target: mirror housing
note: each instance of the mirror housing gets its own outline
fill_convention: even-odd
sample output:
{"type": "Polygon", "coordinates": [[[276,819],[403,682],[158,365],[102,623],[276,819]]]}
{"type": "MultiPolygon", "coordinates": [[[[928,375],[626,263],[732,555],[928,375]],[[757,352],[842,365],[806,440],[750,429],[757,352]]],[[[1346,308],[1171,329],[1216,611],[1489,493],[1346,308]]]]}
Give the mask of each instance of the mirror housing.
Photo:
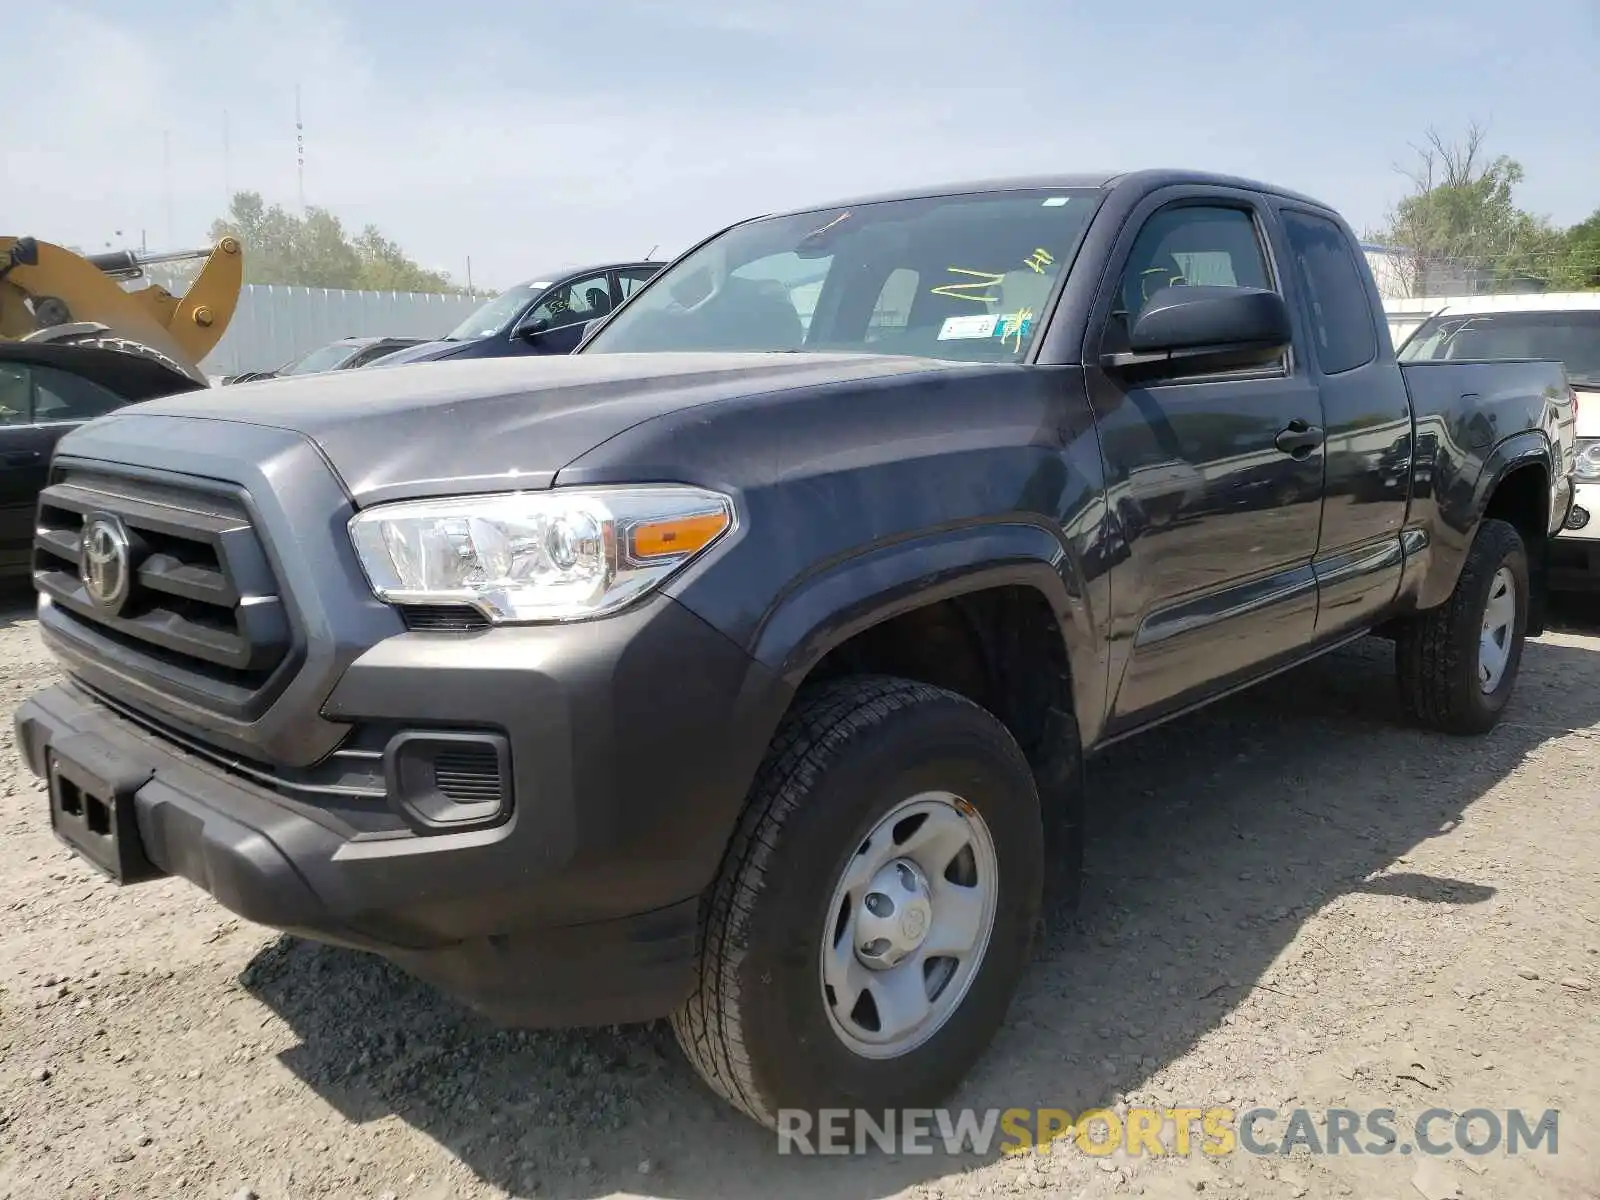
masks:
{"type": "Polygon", "coordinates": [[[511,330],[511,337],[516,338],[531,338],[547,331],[550,327],[548,318],[542,317],[535,318],[525,318],[519,321],[511,330]]]}
{"type": "Polygon", "coordinates": [[[1203,285],[1163,287],[1150,298],[1129,333],[1129,352],[1105,355],[1103,365],[1117,370],[1138,369],[1160,373],[1246,369],[1270,363],[1292,344],[1292,325],[1287,305],[1278,293],[1265,289],[1203,285]]]}
{"type": "Polygon", "coordinates": [[[583,338],[594,324],[596,319],[586,321],[574,322],[552,327],[545,321],[535,322],[533,326],[518,331],[516,335],[525,342],[537,347],[540,354],[569,354],[583,338]]]}

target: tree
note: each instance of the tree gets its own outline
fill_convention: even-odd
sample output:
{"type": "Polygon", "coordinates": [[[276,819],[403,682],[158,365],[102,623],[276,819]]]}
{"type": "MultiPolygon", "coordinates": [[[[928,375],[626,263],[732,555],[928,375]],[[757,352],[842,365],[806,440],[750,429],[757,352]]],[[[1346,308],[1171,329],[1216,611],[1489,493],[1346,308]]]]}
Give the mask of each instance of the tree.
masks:
{"type": "Polygon", "coordinates": [[[1460,141],[1449,142],[1435,129],[1428,129],[1423,146],[1412,145],[1417,160],[1411,167],[1395,167],[1410,180],[1413,189],[1389,212],[1387,227],[1372,236],[1399,251],[1396,269],[1408,294],[1417,295],[1442,289],[1475,290],[1480,283],[1502,288],[1514,282],[1530,282],[1544,289],[1557,279],[1567,256],[1564,235],[1545,218],[1528,213],[1515,206],[1514,191],[1525,175],[1520,163],[1504,154],[1489,160],[1485,152],[1486,128],[1473,121],[1460,141]]]}
{"type": "Polygon", "coordinates": [[[1564,254],[1561,263],[1559,285],[1562,290],[1600,290],[1600,207],[1585,220],[1569,228],[1564,235],[1564,254]]]}
{"type": "Polygon", "coordinates": [[[377,227],[369,225],[352,238],[337,216],[325,209],[309,205],[303,216],[296,216],[277,204],[267,206],[259,192],[235,193],[227,216],[214,222],[210,231],[213,241],[229,234],[240,239],[245,251],[245,282],[363,290],[391,290],[417,292],[463,292],[444,273],[427,270],[406,256],[399,246],[382,235],[377,227]]]}

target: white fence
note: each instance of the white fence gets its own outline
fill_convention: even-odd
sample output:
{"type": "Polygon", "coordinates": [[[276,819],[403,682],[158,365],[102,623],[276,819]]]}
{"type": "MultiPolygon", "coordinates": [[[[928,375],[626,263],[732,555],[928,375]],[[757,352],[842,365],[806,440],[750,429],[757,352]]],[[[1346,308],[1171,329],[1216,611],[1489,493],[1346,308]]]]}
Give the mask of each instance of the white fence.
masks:
{"type": "Polygon", "coordinates": [[[276,285],[247,285],[243,289],[235,316],[217,347],[202,363],[202,369],[213,376],[278,367],[318,347],[347,336],[405,336],[435,338],[445,335],[485,301],[485,296],[340,290],[276,285]]]}
{"type": "MultiPolygon", "coordinates": [[[[278,367],[322,345],[347,336],[387,336],[440,337],[460,323],[487,298],[479,295],[355,291],[271,285],[247,285],[243,290],[235,317],[215,350],[203,362],[202,369],[215,376],[278,367]]],[[[1432,312],[1446,305],[1505,303],[1518,306],[1564,305],[1565,293],[1550,296],[1383,298],[1389,326],[1397,345],[1432,312]]]]}

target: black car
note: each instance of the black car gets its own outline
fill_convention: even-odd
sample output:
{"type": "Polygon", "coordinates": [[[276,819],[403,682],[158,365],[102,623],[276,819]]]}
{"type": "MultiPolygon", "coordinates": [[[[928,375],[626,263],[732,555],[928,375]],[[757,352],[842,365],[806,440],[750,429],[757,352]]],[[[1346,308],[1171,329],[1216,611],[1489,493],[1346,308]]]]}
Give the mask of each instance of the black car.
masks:
{"type": "Polygon", "coordinates": [[[426,340],[419,337],[384,337],[369,336],[343,338],[318,348],[280,368],[269,370],[245,372],[224,378],[225,385],[270,378],[352,369],[364,366],[397,351],[421,344],[426,340]]]}
{"type": "Polygon", "coordinates": [[[589,322],[605,316],[663,268],[664,263],[643,261],[594,265],[546,274],[516,285],[489,300],[441,340],[417,345],[384,357],[371,365],[388,366],[455,358],[499,357],[569,353],[577,344],[589,322]]]}
{"type": "Polygon", "coordinates": [[[203,386],[193,379],[187,380],[161,356],[101,347],[21,341],[0,343],[0,577],[24,575],[30,570],[38,495],[45,485],[54,448],[62,436],[87,421],[132,403],[203,386]]]}

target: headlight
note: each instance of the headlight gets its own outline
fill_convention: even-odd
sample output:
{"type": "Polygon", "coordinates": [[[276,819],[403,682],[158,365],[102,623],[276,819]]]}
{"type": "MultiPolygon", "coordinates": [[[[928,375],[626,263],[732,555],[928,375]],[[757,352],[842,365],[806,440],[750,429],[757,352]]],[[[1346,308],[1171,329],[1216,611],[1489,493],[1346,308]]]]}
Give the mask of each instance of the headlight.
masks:
{"type": "Polygon", "coordinates": [[[1576,444],[1577,458],[1575,470],[1575,478],[1581,481],[1590,482],[1600,481],[1600,439],[1592,438],[1579,438],[1576,444]]]}
{"type": "Polygon", "coordinates": [[[718,493],[678,485],[513,493],[383,504],[357,514],[348,524],[355,549],[377,598],[396,604],[470,604],[497,623],[577,620],[613,612],[653,589],[735,526],[732,500],[718,493]]]}

